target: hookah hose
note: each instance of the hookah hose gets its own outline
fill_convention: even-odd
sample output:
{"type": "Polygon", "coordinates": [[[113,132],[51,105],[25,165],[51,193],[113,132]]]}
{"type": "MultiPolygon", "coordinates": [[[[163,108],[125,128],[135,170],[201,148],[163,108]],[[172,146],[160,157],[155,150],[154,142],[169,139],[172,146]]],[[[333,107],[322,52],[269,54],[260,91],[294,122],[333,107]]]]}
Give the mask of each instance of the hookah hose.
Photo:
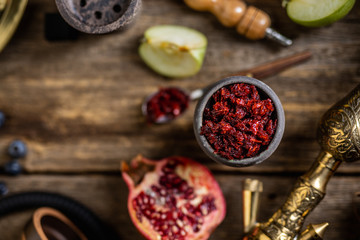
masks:
{"type": "Polygon", "coordinates": [[[27,192],[23,193],[13,194],[12,195],[4,197],[0,199],[0,218],[10,213],[41,207],[48,207],[53,208],[61,212],[66,216],[73,221],[73,222],[84,234],[89,240],[118,240],[120,239],[114,231],[97,217],[92,211],[80,203],[72,199],[56,193],[40,192],[27,192]]]}

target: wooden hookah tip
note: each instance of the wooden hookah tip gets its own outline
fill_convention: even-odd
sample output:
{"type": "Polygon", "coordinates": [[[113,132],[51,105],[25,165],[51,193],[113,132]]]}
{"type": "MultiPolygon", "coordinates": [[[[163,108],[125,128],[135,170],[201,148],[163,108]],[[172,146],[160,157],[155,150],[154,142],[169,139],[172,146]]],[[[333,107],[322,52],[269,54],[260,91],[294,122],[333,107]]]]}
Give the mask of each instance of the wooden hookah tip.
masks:
{"type": "Polygon", "coordinates": [[[252,6],[247,6],[243,1],[239,0],[184,0],[187,5],[191,8],[198,11],[206,11],[210,12],[215,15],[222,24],[227,27],[236,27],[237,32],[242,35],[252,40],[257,40],[266,37],[275,41],[285,46],[290,46],[292,43],[292,41],[274,30],[275,29],[270,28],[271,20],[268,14],[261,10],[252,6]]]}

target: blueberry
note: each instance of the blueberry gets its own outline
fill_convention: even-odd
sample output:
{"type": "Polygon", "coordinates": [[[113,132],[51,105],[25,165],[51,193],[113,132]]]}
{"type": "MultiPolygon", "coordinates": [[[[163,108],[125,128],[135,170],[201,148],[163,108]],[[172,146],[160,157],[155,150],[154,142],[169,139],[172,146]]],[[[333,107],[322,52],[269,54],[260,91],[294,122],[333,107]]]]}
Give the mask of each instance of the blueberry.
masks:
{"type": "Polygon", "coordinates": [[[0,196],[4,196],[8,193],[8,189],[5,183],[5,182],[0,181],[0,196]]]}
{"type": "Polygon", "coordinates": [[[22,172],[22,168],[17,159],[12,159],[14,160],[11,160],[4,165],[4,172],[10,175],[15,175],[13,176],[20,174],[22,172]]]}
{"type": "Polygon", "coordinates": [[[3,127],[4,123],[5,125],[5,118],[6,120],[5,115],[4,113],[0,111],[0,128],[3,127]]]}
{"type": "Polygon", "coordinates": [[[27,149],[26,145],[23,141],[19,140],[15,140],[9,145],[8,150],[8,154],[13,158],[21,158],[25,157],[27,153],[27,149]]]}

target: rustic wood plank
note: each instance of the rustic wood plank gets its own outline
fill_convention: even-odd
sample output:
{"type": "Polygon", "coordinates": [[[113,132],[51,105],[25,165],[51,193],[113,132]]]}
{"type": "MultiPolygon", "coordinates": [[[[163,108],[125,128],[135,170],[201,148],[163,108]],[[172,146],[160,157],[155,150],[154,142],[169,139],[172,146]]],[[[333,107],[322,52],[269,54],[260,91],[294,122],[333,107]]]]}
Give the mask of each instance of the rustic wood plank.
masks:
{"type": "MultiPolygon", "coordinates": [[[[129,218],[126,205],[127,197],[127,189],[120,176],[84,175],[86,176],[34,175],[14,178],[8,177],[4,178],[12,192],[38,190],[53,191],[56,185],[56,191],[71,197],[83,203],[91,209],[102,219],[116,229],[122,239],[142,239],[129,218]]],[[[241,184],[245,177],[257,178],[264,182],[264,187],[259,216],[259,221],[266,221],[284,202],[296,179],[295,176],[282,177],[274,176],[244,175],[221,175],[215,175],[223,191],[227,202],[227,214],[225,220],[216,230],[210,239],[239,239],[242,234],[241,184]]],[[[360,185],[359,177],[334,177],[330,182],[327,191],[327,195],[315,210],[309,216],[305,224],[329,222],[330,224],[325,236],[326,240],[349,239],[354,239],[360,235],[358,227],[359,222],[356,218],[352,201],[354,192],[359,191],[360,185]]],[[[0,240],[17,239],[21,231],[33,212],[26,211],[22,213],[14,214],[0,218],[0,240]]]]}
{"type": "MultiPolygon", "coordinates": [[[[191,90],[205,86],[228,74],[307,49],[311,50],[314,55],[310,61],[265,80],[276,91],[283,103],[286,114],[286,131],[279,149],[266,163],[255,167],[238,170],[248,172],[260,172],[305,171],[319,152],[315,137],[317,122],[326,109],[352,89],[359,81],[360,60],[359,55],[360,44],[359,11],[359,2],[346,18],[328,27],[317,29],[306,29],[290,22],[276,0],[263,2],[249,1],[270,13],[274,21],[274,27],[296,40],[293,47],[283,48],[265,40],[253,42],[237,35],[234,30],[223,28],[211,14],[194,12],[179,1],[154,0],[144,2],[144,8],[136,23],[128,31],[99,36],[81,34],[78,40],[71,42],[47,42],[44,38],[43,29],[44,13],[57,11],[53,2],[42,0],[30,0],[24,20],[11,42],[0,55],[0,107],[9,117],[6,127],[1,132],[0,146],[6,146],[13,138],[23,138],[29,145],[30,153],[24,164],[27,172],[80,172],[117,171],[119,160],[128,160],[140,152],[150,158],[160,158],[172,155],[185,155],[197,159],[215,169],[235,171],[229,168],[214,164],[201,151],[193,137],[192,122],[194,103],[184,116],[168,126],[146,126],[140,112],[140,105],[144,98],[161,86],[175,85],[191,90]],[[198,75],[184,79],[166,79],[155,74],[144,65],[137,53],[138,42],[146,28],[156,24],[178,24],[181,18],[181,24],[198,29],[206,34],[209,40],[209,47],[203,68],[198,75]]],[[[339,170],[345,173],[354,173],[360,171],[360,162],[342,166],[339,170]]]]}
{"type": "MultiPolygon", "coordinates": [[[[9,117],[6,125],[0,132],[0,165],[8,160],[6,148],[10,141],[16,138],[24,139],[30,148],[26,160],[20,160],[29,174],[15,178],[1,176],[0,180],[6,180],[12,192],[38,190],[55,191],[71,196],[87,205],[116,229],[122,239],[143,239],[131,223],[127,213],[126,204],[127,189],[118,174],[120,160],[129,160],[139,153],[149,158],[157,159],[173,155],[181,155],[196,159],[213,170],[224,192],[228,206],[228,213],[224,222],[214,233],[211,239],[239,239],[242,233],[241,204],[241,181],[246,177],[258,178],[264,182],[265,187],[260,210],[260,220],[267,220],[285,200],[297,176],[308,169],[320,150],[315,134],[318,121],[324,112],[360,82],[360,3],[358,2],[347,17],[328,27],[309,29],[294,24],[287,17],[278,0],[263,1],[251,0],[247,2],[263,9],[271,15],[275,29],[294,40],[294,45],[287,49],[265,40],[253,42],[238,36],[234,30],[222,27],[212,15],[191,10],[180,0],[143,0],[143,12],[129,30],[100,36],[81,34],[77,40],[68,42],[47,42],[44,37],[44,14],[57,11],[53,0],[30,0],[25,16],[13,39],[0,55],[0,108],[9,117]],[[179,86],[190,91],[207,85],[229,74],[305,50],[313,52],[313,58],[307,62],[264,80],[279,96],[284,106],[286,117],[286,128],[284,138],[275,154],[260,165],[242,169],[235,169],[217,164],[207,158],[197,144],[193,135],[192,122],[195,101],[185,114],[170,125],[158,126],[146,126],[140,111],[140,105],[144,98],[161,86],[179,86]],[[183,79],[169,79],[161,77],[148,69],[137,54],[137,48],[143,32],[149,27],[158,24],[180,24],[198,29],[208,37],[209,45],[203,68],[196,76],[183,79]]],[[[331,222],[325,239],[354,239],[360,236],[359,223],[353,212],[352,195],[360,189],[359,181],[360,163],[344,163],[330,182],[327,196],[308,218],[307,223],[331,222]]],[[[0,219],[0,240],[19,239],[19,233],[33,212],[27,211],[0,219]]]]}

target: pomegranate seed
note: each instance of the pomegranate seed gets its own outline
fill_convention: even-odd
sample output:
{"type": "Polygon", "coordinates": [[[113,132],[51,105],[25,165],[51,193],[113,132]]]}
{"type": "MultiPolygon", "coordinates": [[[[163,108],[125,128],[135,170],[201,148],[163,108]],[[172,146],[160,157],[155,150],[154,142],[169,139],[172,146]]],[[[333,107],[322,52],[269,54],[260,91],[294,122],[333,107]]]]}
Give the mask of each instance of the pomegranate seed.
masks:
{"type": "Polygon", "coordinates": [[[176,234],[177,233],[179,232],[179,228],[175,225],[173,226],[172,227],[172,232],[176,234]]]}
{"type": "Polygon", "coordinates": [[[167,195],[167,191],[163,188],[159,190],[161,191],[159,192],[161,196],[166,196],[167,195]]]}
{"type": "Polygon", "coordinates": [[[184,196],[186,199],[192,199],[196,196],[192,193],[194,193],[194,189],[190,187],[191,188],[189,188],[185,191],[184,196]]]}
{"type": "Polygon", "coordinates": [[[208,214],[208,210],[206,206],[203,206],[199,209],[201,209],[201,213],[204,217],[205,216],[208,214]]]}
{"type": "Polygon", "coordinates": [[[159,192],[160,190],[161,189],[154,185],[151,185],[151,189],[155,192],[159,192]]]}
{"type": "Polygon", "coordinates": [[[200,225],[194,225],[193,228],[194,233],[195,232],[199,232],[200,230],[200,225]]]}
{"type": "Polygon", "coordinates": [[[181,229],[184,225],[183,222],[181,220],[177,220],[176,222],[177,226],[179,226],[181,229]]]}
{"type": "Polygon", "coordinates": [[[178,176],[174,176],[173,180],[172,178],[172,183],[175,185],[177,185],[184,181],[185,180],[183,180],[179,177],[178,176]]]}

